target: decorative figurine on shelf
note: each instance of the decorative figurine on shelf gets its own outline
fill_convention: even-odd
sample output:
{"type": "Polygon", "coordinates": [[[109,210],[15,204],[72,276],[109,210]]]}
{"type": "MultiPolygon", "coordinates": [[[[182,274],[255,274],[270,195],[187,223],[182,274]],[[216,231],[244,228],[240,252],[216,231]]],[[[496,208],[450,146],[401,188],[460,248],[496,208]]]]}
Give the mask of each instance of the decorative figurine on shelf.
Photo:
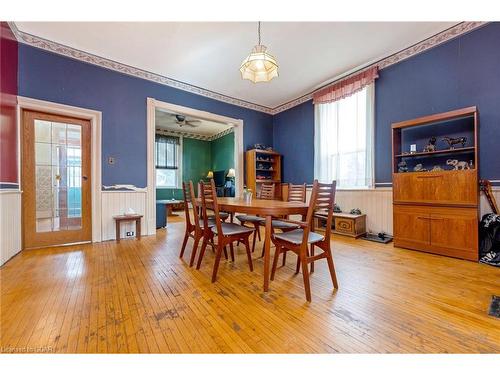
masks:
{"type": "Polygon", "coordinates": [[[411,144],[410,147],[410,154],[413,154],[417,152],[417,145],[415,144],[411,144]]]}
{"type": "Polygon", "coordinates": [[[431,171],[443,171],[443,168],[439,165],[434,165],[431,171]]]}
{"type": "Polygon", "coordinates": [[[273,151],[273,147],[269,146],[268,147],[267,146],[265,150],[268,151],[273,151]]]}
{"type": "Polygon", "coordinates": [[[430,138],[427,145],[424,147],[423,152],[432,152],[436,151],[436,145],[435,145],[437,140],[434,136],[430,138]]]}
{"type": "Polygon", "coordinates": [[[398,172],[401,173],[408,172],[408,167],[406,161],[402,160],[404,161],[399,162],[398,165],[398,172]]]}
{"type": "Polygon", "coordinates": [[[333,212],[337,213],[341,213],[342,211],[339,205],[335,203],[334,204],[333,212]]]}
{"type": "Polygon", "coordinates": [[[420,164],[415,165],[415,167],[413,169],[414,172],[420,172],[427,171],[423,166],[423,165],[419,163],[420,164]]]}
{"type": "Polygon", "coordinates": [[[446,164],[452,166],[453,168],[453,170],[463,170],[470,169],[470,168],[469,164],[465,161],[459,161],[456,159],[448,159],[446,162],[446,164]]]}
{"type": "Polygon", "coordinates": [[[264,150],[265,148],[266,147],[262,144],[254,144],[253,147],[254,149],[259,150],[264,150]]]}
{"type": "Polygon", "coordinates": [[[462,148],[463,146],[464,148],[467,141],[467,138],[465,137],[460,137],[454,138],[448,137],[444,137],[443,140],[444,141],[448,143],[449,147],[449,149],[453,149],[455,148],[454,146],[458,144],[462,144],[462,148]]]}
{"type": "Polygon", "coordinates": [[[350,210],[350,214],[353,215],[361,215],[362,213],[360,209],[358,208],[354,208],[350,210]]]}

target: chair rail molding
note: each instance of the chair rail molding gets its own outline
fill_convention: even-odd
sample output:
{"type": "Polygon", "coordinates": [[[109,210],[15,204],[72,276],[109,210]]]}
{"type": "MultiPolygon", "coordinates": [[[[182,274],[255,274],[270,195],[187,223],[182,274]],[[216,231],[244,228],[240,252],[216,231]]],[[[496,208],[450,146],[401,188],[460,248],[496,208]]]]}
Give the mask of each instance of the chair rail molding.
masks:
{"type": "Polygon", "coordinates": [[[18,128],[21,129],[21,111],[24,109],[44,112],[75,117],[90,120],[92,137],[91,144],[91,173],[92,177],[91,181],[92,185],[92,242],[101,242],[101,218],[102,214],[101,209],[101,162],[102,146],[101,141],[102,113],[99,111],[35,99],[26,97],[18,96],[17,100],[18,102],[18,128]]]}

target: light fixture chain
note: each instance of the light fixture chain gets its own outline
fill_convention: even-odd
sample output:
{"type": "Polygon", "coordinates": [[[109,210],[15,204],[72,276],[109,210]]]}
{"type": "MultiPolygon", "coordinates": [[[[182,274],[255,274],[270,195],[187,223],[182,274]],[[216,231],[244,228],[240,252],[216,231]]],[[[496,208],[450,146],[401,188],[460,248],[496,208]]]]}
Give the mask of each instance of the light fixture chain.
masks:
{"type": "Polygon", "coordinates": [[[261,23],[262,22],[258,21],[258,45],[261,45],[261,23]]]}

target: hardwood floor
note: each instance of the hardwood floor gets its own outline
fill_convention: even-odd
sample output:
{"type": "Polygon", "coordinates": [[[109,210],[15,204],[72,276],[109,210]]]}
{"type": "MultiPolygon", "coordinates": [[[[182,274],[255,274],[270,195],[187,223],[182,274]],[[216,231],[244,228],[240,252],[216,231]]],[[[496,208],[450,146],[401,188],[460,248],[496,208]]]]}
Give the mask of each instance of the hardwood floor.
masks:
{"type": "MultiPolygon", "coordinates": [[[[188,244],[184,261],[178,258],[184,227],[183,222],[171,222],[167,230],[159,230],[156,236],[143,237],[140,241],[130,240],[22,252],[0,269],[1,295],[0,316],[0,350],[4,352],[21,351],[83,352],[240,353],[369,353],[500,352],[500,320],[486,315],[492,294],[500,295],[500,269],[484,265],[336,236],[333,247],[340,289],[333,293],[326,262],[316,262],[316,272],[311,277],[313,302],[309,304],[305,300],[301,275],[294,275],[295,257],[289,254],[286,268],[279,268],[268,294],[262,292],[262,260],[255,260],[255,272],[249,273],[243,245],[238,246],[235,263],[223,261],[216,284],[209,283],[214,257],[208,250],[201,271],[187,267],[192,243],[188,244]]],[[[260,248],[255,251],[254,259],[260,255],[260,248]]]]}

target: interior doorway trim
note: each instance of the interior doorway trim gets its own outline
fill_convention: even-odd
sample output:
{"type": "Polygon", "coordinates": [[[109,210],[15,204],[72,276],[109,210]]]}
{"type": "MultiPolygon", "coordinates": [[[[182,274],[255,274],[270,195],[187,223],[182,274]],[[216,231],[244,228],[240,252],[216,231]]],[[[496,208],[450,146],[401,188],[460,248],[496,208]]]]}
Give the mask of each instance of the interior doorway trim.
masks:
{"type": "Polygon", "coordinates": [[[236,197],[240,196],[243,192],[244,170],[243,131],[244,120],[224,116],[209,112],[173,104],[157,100],[153,98],[147,98],[147,158],[148,162],[147,173],[147,195],[146,214],[148,235],[155,234],[156,229],[156,189],[154,153],[155,129],[155,109],[160,108],[171,112],[178,113],[188,116],[197,117],[202,119],[230,124],[234,125],[234,139],[235,143],[234,152],[235,167],[236,171],[235,184],[235,191],[236,197]]]}
{"type": "MultiPolygon", "coordinates": [[[[22,110],[32,110],[54,114],[64,115],[89,120],[91,125],[91,171],[92,227],[92,242],[100,242],[102,238],[101,227],[101,141],[102,113],[98,111],[46,101],[19,96],[17,98],[18,105],[17,108],[17,124],[19,130],[22,124],[22,110]]],[[[21,157],[19,157],[19,163],[21,163],[21,157]]],[[[19,183],[21,187],[21,181],[19,183]]]]}

